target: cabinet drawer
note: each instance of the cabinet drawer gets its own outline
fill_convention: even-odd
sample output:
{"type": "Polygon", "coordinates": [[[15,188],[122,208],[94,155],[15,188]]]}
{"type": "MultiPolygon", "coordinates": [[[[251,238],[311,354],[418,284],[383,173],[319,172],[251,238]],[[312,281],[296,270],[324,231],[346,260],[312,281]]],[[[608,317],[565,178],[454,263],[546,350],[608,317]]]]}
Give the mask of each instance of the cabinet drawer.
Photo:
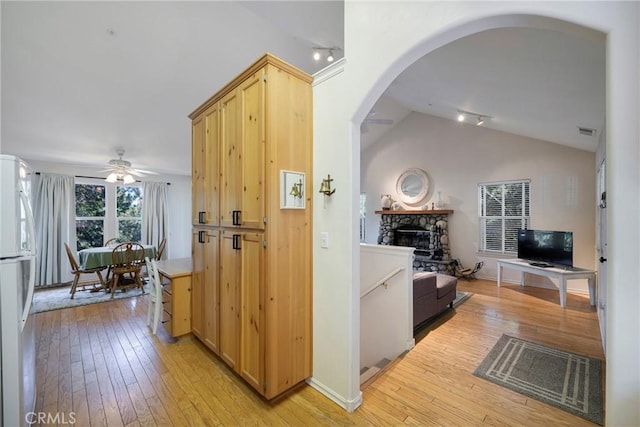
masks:
{"type": "Polygon", "coordinates": [[[173,288],[171,279],[170,279],[163,275],[160,275],[160,281],[163,287],[163,291],[169,294],[173,294],[173,288]]]}
{"type": "Polygon", "coordinates": [[[172,295],[168,293],[163,291],[162,296],[162,298],[163,310],[169,312],[167,313],[172,314],[173,312],[172,305],[173,307],[172,300],[172,295]]]}

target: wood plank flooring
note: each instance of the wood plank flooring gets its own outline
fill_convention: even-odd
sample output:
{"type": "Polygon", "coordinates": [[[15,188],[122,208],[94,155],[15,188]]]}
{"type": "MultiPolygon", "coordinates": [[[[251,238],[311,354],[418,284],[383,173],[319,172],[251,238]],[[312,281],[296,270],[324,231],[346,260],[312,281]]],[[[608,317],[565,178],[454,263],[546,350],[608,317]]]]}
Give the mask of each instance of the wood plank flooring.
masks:
{"type": "Polygon", "coordinates": [[[392,363],[363,390],[364,404],[350,415],[311,387],[304,385],[283,399],[270,403],[263,400],[191,335],[175,340],[160,329],[155,338],[146,326],[147,295],[86,306],[36,314],[37,360],[37,411],[49,414],[49,418],[39,425],[69,425],[74,420],[76,426],[168,426],[251,425],[466,426],[489,425],[514,426],[586,426],[594,424],[555,408],[475,377],[471,374],[503,333],[604,360],[595,308],[590,307],[586,296],[568,294],[566,309],[559,308],[558,291],[506,284],[499,290],[494,281],[459,281],[459,289],[474,292],[472,297],[417,334],[416,347],[392,363]]]}

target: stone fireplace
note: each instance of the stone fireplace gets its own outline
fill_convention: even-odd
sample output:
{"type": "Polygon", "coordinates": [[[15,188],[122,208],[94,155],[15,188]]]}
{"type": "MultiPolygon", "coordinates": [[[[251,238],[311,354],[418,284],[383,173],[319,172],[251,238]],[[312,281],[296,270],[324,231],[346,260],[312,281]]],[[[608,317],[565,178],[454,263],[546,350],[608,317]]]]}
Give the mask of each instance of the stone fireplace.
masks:
{"type": "Polygon", "coordinates": [[[447,274],[454,275],[455,270],[449,247],[448,228],[448,216],[454,212],[450,210],[404,211],[392,211],[384,210],[375,212],[381,215],[381,219],[378,240],[378,244],[387,245],[415,247],[413,267],[415,271],[432,271],[447,274]]]}

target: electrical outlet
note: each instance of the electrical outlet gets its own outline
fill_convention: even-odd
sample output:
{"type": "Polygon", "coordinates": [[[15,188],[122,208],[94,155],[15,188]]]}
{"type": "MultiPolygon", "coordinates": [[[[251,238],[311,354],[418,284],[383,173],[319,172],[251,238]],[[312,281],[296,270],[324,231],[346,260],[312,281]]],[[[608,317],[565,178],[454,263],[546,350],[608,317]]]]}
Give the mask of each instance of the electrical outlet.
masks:
{"type": "Polygon", "coordinates": [[[329,236],[328,232],[322,232],[320,233],[321,239],[321,247],[324,248],[329,248],[329,236]]]}

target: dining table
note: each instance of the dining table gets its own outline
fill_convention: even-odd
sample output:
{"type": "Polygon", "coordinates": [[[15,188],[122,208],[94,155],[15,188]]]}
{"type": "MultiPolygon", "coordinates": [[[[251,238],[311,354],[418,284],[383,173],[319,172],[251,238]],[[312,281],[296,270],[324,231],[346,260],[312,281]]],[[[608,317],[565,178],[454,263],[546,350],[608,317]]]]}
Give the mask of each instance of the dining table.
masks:
{"type": "MultiPolygon", "coordinates": [[[[113,264],[112,257],[113,247],[92,247],[94,248],[89,248],[78,251],[78,255],[80,264],[83,269],[92,269],[102,267],[108,267],[113,264]]],[[[156,245],[142,245],[144,249],[144,256],[154,260],[156,256],[156,245]]]]}

